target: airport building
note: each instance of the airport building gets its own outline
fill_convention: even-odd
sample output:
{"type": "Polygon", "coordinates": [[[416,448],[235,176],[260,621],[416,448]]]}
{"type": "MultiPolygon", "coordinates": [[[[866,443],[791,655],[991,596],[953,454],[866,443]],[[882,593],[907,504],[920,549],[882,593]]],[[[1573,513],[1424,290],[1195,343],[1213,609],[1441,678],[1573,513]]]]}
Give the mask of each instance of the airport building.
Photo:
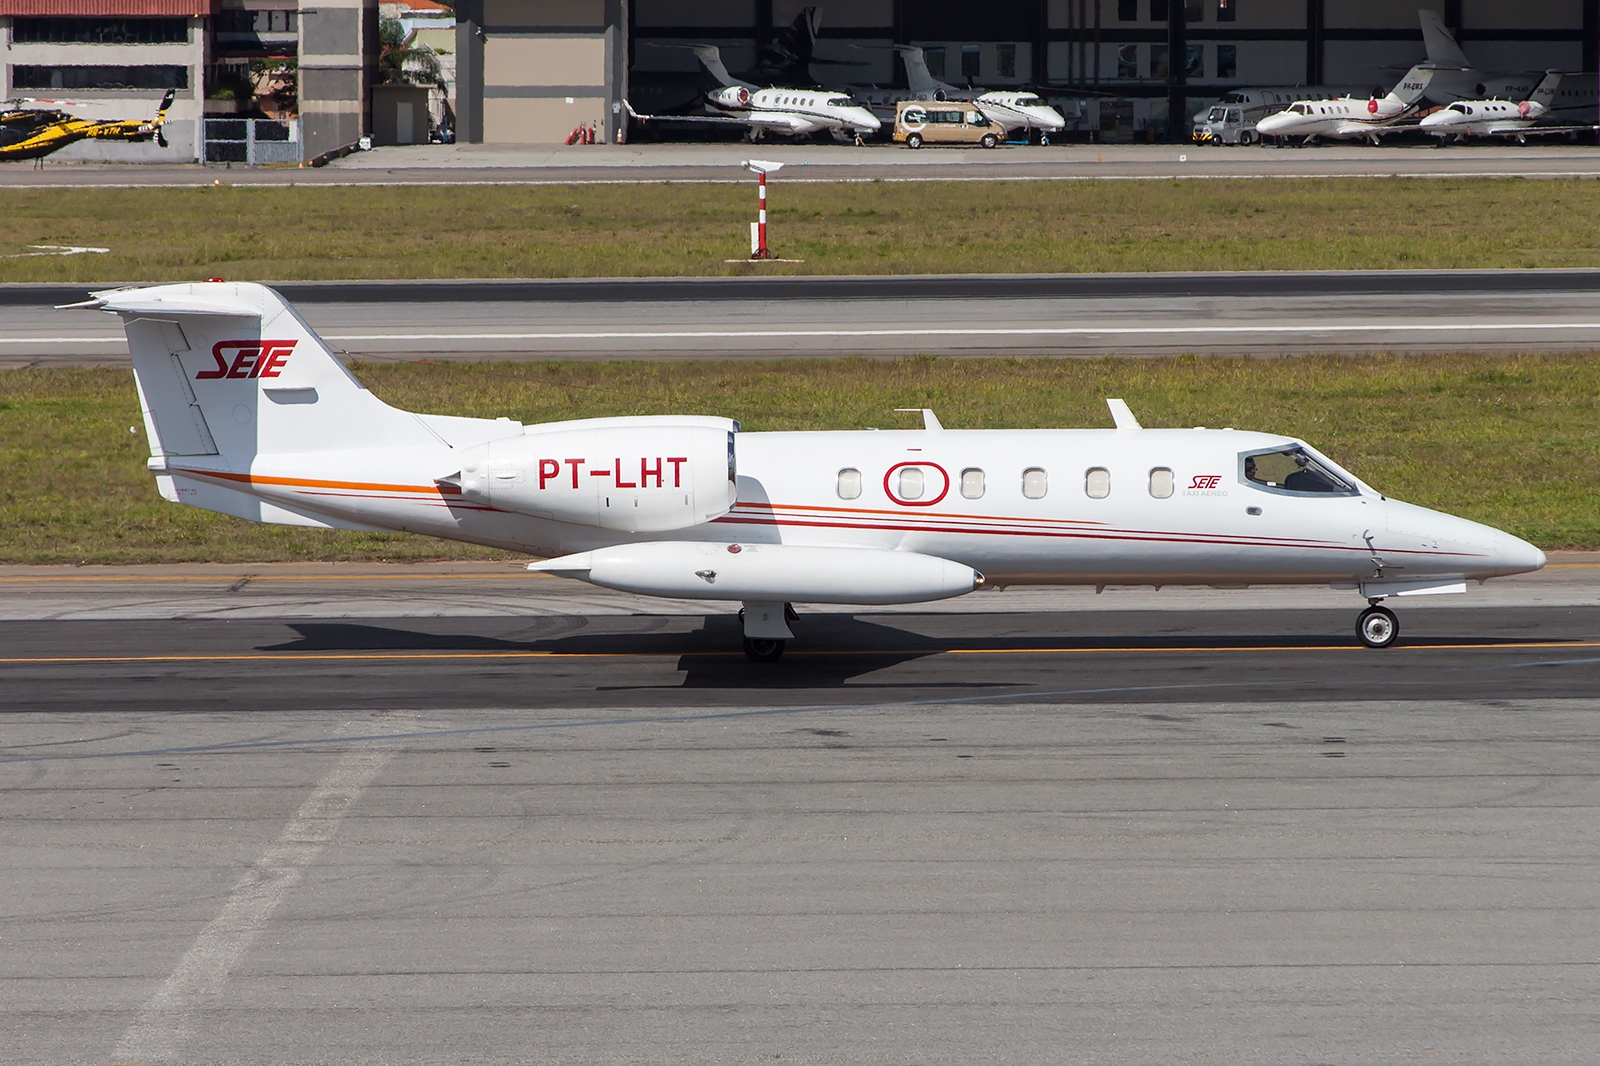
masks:
{"type": "MultiPolygon", "coordinates": [[[[812,76],[831,88],[905,85],[905,71],[892,45],[922,46],[932,74],[953,84],[1036,87],[1055,100],[1093,103],[1074,112],[1106,139],[1165,135],[1170,114],[1183,115],[1234,87],[1316,85],[1361,91],[1388,87],[1424,54],[1417,8],[1436,10],[1475,65],[1498,72],[1600,69],[1600,0],[1152,0],[859,0],[811,5],[800,0],[457,0],[452,31],[432,31],[431,46],[449,59],[451,100],[436,102],[434,119],[452,110],[461,142],[552,144],[591,124],[609,142],[625,131],[624,99],[644,113],[693,108],[711,80],[689,46],[714,43],[733,75],[766,70],[801,44],[812,49],[812,76]],[[810,5],[817,8],[817,37],[797,43],[792,25],[810,5]]],[[[139,117],[170,87],[179,93],[168,131],[169,153],[205,158],[209,151],[202,115],[293,121],[297,158],[312,159],[381,129],[413,128],[385,112],[373,118],[379,49],[379,0],[0,0],[0,96],[69,100],[88,117],[139,117]]],[[[163,154],[155,145],[116,145],[114,158],[152,158],[163,154]]],[[[114,148],[79,144],[69,150],[82,158],[114,148]]],[[[398,107],[402,94],[379,93],[379,109],[398,107]]]]}

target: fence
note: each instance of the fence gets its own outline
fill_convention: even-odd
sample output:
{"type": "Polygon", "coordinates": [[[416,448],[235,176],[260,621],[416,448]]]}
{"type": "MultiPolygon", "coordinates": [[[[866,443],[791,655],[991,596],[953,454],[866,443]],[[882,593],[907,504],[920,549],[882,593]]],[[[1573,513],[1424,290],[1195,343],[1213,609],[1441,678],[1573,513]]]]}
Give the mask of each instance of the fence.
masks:
{"type": "Polygon", "coordinates": [[[298,119],[286,121],[246,118],[207,118],[204,122],[205,162],[210,163],[241,163],[246,165],[295,164],[301,162],[300,124],[298,119]]]}

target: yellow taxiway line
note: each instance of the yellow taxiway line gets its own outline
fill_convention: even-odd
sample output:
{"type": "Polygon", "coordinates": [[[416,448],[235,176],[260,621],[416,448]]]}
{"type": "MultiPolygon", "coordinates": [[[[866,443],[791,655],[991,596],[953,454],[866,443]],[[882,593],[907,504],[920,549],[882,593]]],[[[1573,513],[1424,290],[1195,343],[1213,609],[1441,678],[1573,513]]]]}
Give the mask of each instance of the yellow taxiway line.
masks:
{"type": "MultiPolygon", "coordinates": [[[[0,665],[53,665],[167,663],[394,661],[419,661],[626,658],[658,658],[686,656],[741,656],[740,651],[587,652],[527,651],[442,652],[252,653],[196,655],[0,657],[0,665]]],[[[1369,651],[1357,643],[1332,645],[1250,645],[1228,646],[1033,648],[860,649],[797,651],[791,654],[803,656],[982,655],[1058,655],[1117,654],[1369,651]]],[[[1387,650],[1396,651],[1457,650],[1515,650],[1600,648],[1600,641],[1555,641],[1511,644],[1490,642],[1402,645],[1387,650]]]]}

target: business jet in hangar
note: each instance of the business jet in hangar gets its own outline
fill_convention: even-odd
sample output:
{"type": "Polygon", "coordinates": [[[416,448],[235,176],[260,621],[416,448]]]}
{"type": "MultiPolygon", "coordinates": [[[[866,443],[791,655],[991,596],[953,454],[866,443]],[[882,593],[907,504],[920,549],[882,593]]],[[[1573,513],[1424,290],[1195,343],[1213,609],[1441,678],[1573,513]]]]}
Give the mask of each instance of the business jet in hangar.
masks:
{"type": "Polygon", "coordinates": [[[1545,136],[1594,130],[1594,125],[1541,125],[1548,115],[1563,75],[1557,72],[1549,72],[1527,99],[1517,101],[1490,99],[1457,101],[1422,118],[1420,124],[1421,131],[1439,137],[1441,145],[1448,137],[1463,141],[1472,136],[1494,136],[1512,138],[1523,144],[1529,136],[1545,136]]]}
{"type": "Polygon", "coordinates": [[[1540,569],[1546,557],[1533,545],[1487,526],[1388,498],[1302,440],[1275,434],[1209,429],[1142,429],[1122,400],[1109,400],[1115,429],[945,430],[929,411],[920,430],[743,433],[731,418],[702,416],[600,418],[526,426],[516,421],[417,414],[390,407],[366,390],[277,292],[257,284],[195,283],[104,291],[76,307],[117,313],[124,322],[151,452],[148,465],[164,498],[253,521],[335,529],[412,532],[524,552],[546,559],[528,568],[637,594],[743,603],[744,650],[755,660],[776,660],[791,637],[792,601],[868,605],[930,601],[1008,585],[1331,585],[1366,598],[1356,631],[1367,646],[1386,647],[1398,634],[1397,618],[1381,601],[1411,594],[1465,591],[1466,582],[1540,569]]]}
{"type": "Polygon", "coordinates": [[[882,123],[869,109],[847,95],[823,89],[760,87],[730,76],[716,46],[695,46],[693,50],[710,72],[722,82],[721,87],[706,94],[706,102],[719,113],[707,115],[642,115],[626,104],[629,115],[637,121],[747,126],[749,140],[756,141],[769,133],[797,138],[828,130],[837,140],[848,142],[878,132],[882,123]]]}

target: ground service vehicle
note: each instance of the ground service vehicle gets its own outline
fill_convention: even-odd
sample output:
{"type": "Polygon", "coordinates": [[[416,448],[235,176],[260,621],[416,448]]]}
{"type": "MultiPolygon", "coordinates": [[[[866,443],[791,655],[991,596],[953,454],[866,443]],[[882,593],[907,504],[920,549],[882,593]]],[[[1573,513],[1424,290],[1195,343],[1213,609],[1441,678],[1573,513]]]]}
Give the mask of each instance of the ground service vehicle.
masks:
{"type": "Polygon", "coordinates": [[[901,101],[897,107],[893,140],[917,149],[926,144],[978,144],[985,148],[995,148],[1000,142],[1003,130],[994,123],[972,101],[931,102],[901,101]]]}

